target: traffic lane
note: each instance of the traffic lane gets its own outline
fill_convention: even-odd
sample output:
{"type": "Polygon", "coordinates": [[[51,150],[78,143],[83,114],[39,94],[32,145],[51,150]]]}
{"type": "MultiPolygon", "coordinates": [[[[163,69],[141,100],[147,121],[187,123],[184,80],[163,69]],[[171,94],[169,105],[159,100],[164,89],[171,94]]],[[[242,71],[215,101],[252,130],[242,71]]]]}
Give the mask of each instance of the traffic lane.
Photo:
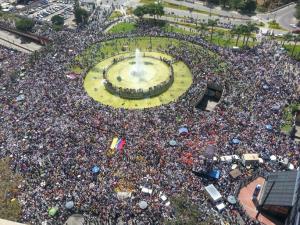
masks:
{"type": "MultiPolygon", "coordinates": [[[[191,13],[187,11],[175,9],[169,8],[165,8],[165,10],[166,14],[177,15],[180,17],[190,17],[194,19],[206,21],[209,19],[219,19],[219,22],[224,23],[237,25],[240,24],[244,24],[248,22],[250,20],[233,19],[228,17],[228,18],[216,16],[210,16],[206,14],[204,14],[192,12],[191,13]]],[[[175,17],[174,19],[176,19],[175,17]]]]}
{"type": "Polygon", "coordinates": [[[262,19],[268,20],[273,18],[271,17],[274,16],[275,13],[278,17],[279,16],[283,14],[289,13],[291,9],[292,10],[295,9],[296,5],[297,4],[292,4],[288,6],[280,9],[273,12],[267,13],[258,13],[256,16],[262,19]]]}
{"type": "Polygon", "coordinates": [[[223,16],[237,17],[245,19],[250,19],[250,17],[245,15],[242,15],[235,11],[228,11],[215,8],[212,8],[205,6],[202,4],[191,3],[183,1],[169,0],[165,0],[165,2],[168,2],[173,4],[185,6],[191,8],[198,10],[200,10],[205,11],[209,13],[209,12],[223,16]]]}
{"type": "Polygon", "coordinates": [[[285,12],[279,15],[278,16],[277,20],[281,27],[283,27],[285,29],[292,30],[296,28],[291,27],[290,24],[296,24],[297,22],[296,17],[295,19],[294,15],[296,11],[296,9],[295,7],[289,10],[290,11],[285,11],[285,12]]]}

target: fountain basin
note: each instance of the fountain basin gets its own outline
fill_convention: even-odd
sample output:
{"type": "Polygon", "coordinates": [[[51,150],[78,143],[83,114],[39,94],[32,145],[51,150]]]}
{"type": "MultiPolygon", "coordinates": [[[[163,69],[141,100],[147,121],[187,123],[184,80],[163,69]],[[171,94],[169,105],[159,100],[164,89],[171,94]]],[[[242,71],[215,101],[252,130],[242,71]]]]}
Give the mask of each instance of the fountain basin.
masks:
{"type": "MultiPolygon", "coordinates": [[[[188,67],[183,62],[179,61],[171,65],[173,66],[174,72],[174,81],[172,85],[164,92],[157,96],[149,98],[137,99],[127,99],[113,94],[106,89],[105,85],[106,81],[103,75],[103,70],[107,69],[113,62],[113,59],[118,58],[124,58],[133,56],[132,52],[130,53],[125,53],[114,56],[101,61],[88,71],[85,77],[84,82],[84,88],[89,96],[99,103],[116,108],[137,109],[142,109],[160,106],[175,101],[189,88],[192,83],[192,75],[188,67]]],[[[165,58],[169,60],[173,60],[171,56],[163,53],[153,51],[144,53],[148,56],[152,56],[156,58],[165,58]]]]}
{"type": "Polygon", "coordinates": [[[173,68],[169,60],[162,58],[156,58],[152,56],[139,57],[138,64],[139,69],[136,71],[137,63],[136,57],[128,57],[114,58],[112,63],[109,67],[104,70],[103,75],[105,80],[104,84],[107,91],[122,98],[131,99],[140,99],[152,97],[156,96],[166,91],[172,84],[174,80],[174,75],[173,68]]]}

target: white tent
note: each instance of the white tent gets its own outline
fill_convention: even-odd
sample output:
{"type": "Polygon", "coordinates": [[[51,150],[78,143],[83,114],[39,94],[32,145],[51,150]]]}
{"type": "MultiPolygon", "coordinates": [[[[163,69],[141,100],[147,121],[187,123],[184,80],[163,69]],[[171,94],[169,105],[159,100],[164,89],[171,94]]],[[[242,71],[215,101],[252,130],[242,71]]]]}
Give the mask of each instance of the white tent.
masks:
{"type": "Polygon", "coordinates": [[[217,204],[216,207],[219,212],[220,212],[225,208],[225,204],[223,203],[219,203],[221,204],[217,204]]]}
{"type": "Polygon", "coordinates": [[[211,184],[207,186],[206,185],[205,189],[207,193],[211,199],[212,201],[216,202],[221,199],[222,199],[222,197],[220,193],[215,187],[213,184],[211,184]]]}

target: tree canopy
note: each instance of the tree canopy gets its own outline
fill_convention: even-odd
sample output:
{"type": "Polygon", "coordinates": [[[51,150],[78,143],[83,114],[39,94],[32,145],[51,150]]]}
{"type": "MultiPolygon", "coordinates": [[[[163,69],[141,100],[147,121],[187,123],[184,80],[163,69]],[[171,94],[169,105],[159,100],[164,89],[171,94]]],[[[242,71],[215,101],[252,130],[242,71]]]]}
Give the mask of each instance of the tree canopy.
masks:
{"type": "Polygon", "coordinates": [[[155,17],[153,18],[159,17],[163,15],[164,15],[164,8],[162,4],[150,3],[152,4],[147,4],[142,6],[138,6],[134,11],[133,14],[141,19],[145,14],[150,14],[148,15],[155,17]]]}
{"type": "Polygon", "coordinates": [[[77,6],[74,10],[74,13],[76,24],[86,24],[88,21],[89,15],[88,11],[80,7],[77,8],[77,6]]]}
{"type": "Polygon", "coordinates": [[[165,222],[165,224],[170,225],[211,225],[215,224],[212,218],[208,215],[206,215],[206,221],[202,221],[204,215],[199,208],[199,207],[191,202],[186,195],[182,195],[184,196],[178,196],[171,199],[171,204],[175,213],[175,219],[169,220],[165,222]]]}
{"type": "Polygon", "coordinates": [[[54,15],[51,19],[52,24],[54,25],[63,26],[64,24],[64,18],[62,16],[58,15],[54,15]]]}
{"type": "Polygon", "coordinates": [[[256,9],[257,4],[255,0],[244,0],[246,1],[242,1],[241,5],[240,3],[240,8],[239,8],[242,12],[249,13],[253,13],[256,9]]]}
{"type": "Polygon", "coordinates": [[[257,5],[255,0],[208,0],[207,2],[210,4],[220,5],[224,8],[227,8],[237,10],[246,13],[253,13],[256,9],[256,7],[257,5]]]}
{"type": "Polygon", "coordinates": [[[31,31],[34,26],[34,21],[28,18],[20,18],[16,21],[16,25],[15,23],[17,29],[24,32],[31,31]]]}
{"type": "Polygon", "coordinates": [[[296,7],[295,16],[299,21],[300,19],[300,1],[298,1],[296,7]]]}

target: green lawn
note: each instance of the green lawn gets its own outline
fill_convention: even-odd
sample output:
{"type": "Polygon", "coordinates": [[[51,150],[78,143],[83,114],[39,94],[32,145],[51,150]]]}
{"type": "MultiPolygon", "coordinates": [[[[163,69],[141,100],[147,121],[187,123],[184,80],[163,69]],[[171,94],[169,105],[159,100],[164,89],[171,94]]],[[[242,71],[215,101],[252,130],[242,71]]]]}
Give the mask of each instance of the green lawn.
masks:
{"type": "MultiPolygon", "coordinates": [[[[214,32],[212,42],[217,45],[225,47],[231,47],[236,46],[236,39],[229,36],[230,31],[222,28],[214,28],[214,32]]],[[[193,34],[201,33],[199,32],[192,31],[198,27],[195,24],[182,22],[171,22],[171,25],[170,23],[166,23],[166,24],[163,28],[164,30],[178,33],[194,35],[193,34]],[[176,27],[176,24],[181,25],[181,27],[176,27]],[[183,28],[186,27],[186,29],[183,28]]],[[[111,28],[108,32],[111,33],[129,32],[136,29],[135,24],[133,23],[129,23],[123,22],[118,24],[111,28]]],[[[258,42],[253,42],[251,36],[248,42],[248,46],[251,47],[255,46],[258,42]]],[[[243,44],[243,37],[240,37],[237,46],[242,48],[243,44]]],[[[207,34],[205,38],[208,41],[210,41],[210,36],[209,31],[206,31],[207,34]]]]}
{"type": "MultiPolygon", "coordinates": [[[[74,72],[81,72],[82,70],[79,65],[82,67],[86,68],[88,63],[94,65],[95,63],[124,52],[133,52],[137,48],[142,49],[145,51],[150,51],[150,49],[160,51],[160,49],[167,49],[170,45],[179,46],[180,42],[182,44],[184,43],[191,46],[195,46],[189,42],[181,41],[176,39],[164,38],[137,37],[133,39],[118,39],[107,41],[100,46],[99,44],[95,44],[88,48],[78,56],[75,58],[75,62],[80,64],[72,67],[71,70],[74,72]]],[[[197,47],[201,48],[200,46],[196,46],[197,47]]]]}
{"type": "Polygon", "coordinates": [[[122,16],[122,13],[118,11],[113,11],[113,12],[108,19],[111,20],[113,20],[122,16]]]}
{"type": "Polygon", "coordinates": [[[184,28],[174,26],[174,25],[167,24],[164,26],[164,30],[168,32],[172,32],[186,34],[196,34],[196,33],[192,31],[187,27],[186,29],[182,29],[184,28]]]}
{"type": "Polygon", "coordinates": [[[19,174],[15,174],[10,168],[9,158],[5,158],[0,160],[0,218],[14,221],[18,221],[21,213],[21,207],[17,199],[16,200],[16,196],[18,192],[18,186],[21,182],[22,179],[19,174]]]}
{"type": "MultiPolygon", "coordinates": [[[[208,11],[206,11],[195,9],[182,5],[180,5],[172,3],[166,2],[164,2],[162,3],[164,7],[169,8],[181,10],[194,12],[208,15],[210,14],[208,11]]],[[[146,4],[150,4],[158,1],[152,0],[140,0],[140,3],[146,4]]],[[[216,16],[219,14],[212,13],[211,14],[211,15],[216,16]]]]}
{"type": "Polygon", "coordinates": [[[299,110],[300,110],[300,105],[299,103],[295,103],[286,107],[283,112],[283,116],[282,118],[284,122],[283,123],[281,127],[281,131],[289,135],[292,130],[293,118],[294,114],[299,110]]]}
{"type": "Polygon", "coordinates": [[[134,23],[122,22],[120,23],[119,23],[112,27],[108,32],[109,33],[124,33],[128,32],[133,31],[137,28],[136,27],[134,23]]]}
{"type": "MultiPolygon", "coordinates": [[[[178,62],[173,65],[176,79],[171,88],[166,92],[154,98],[149,99],[132,101],[121,99],[120,97],[108,94],[101,82],[103,79],[103,68],[105,68],[112,63],[114,57],[118,57],[128,55],[133,55],[136,48],[137,48],[149,55],[155,54],[156,56],[171,57],[162,53],[171,46],[185,46],[190,49],[194,50],[203,51],[203,47],[192,43],[171,38],[161,37],[136,37],[134,38],[124,38],[116,39],[92,45],[75,58],[74,67],[69,69],[78,71],[78,67],[85,68],[91,68],[85,77],[84,87],[92,98],[106,105],[109,105],[114,107],[133,108],[144,108],[157,106],[162,104],[166,104],[178,98],[188,88],[192,81],[192,77],[188,67],[182,62],[178,62]]],[[[223,68],[223,63],[218,55],[210,51],[206,51],[206,56],[211,58],[213,68],[223,68]]],[[[177,32],[183,32],[183,30],[178,27],[177,32]]],[[[117,68],[115,69],[120,71],[124,69],[121,64],[121,69],[117,68]]],[[[168,24],[165,29],[171,29],[168,24]]],[[[161,71],[161,69],[154,68],[158,71],[161,71]]]]}
{"type": "Polygon", "coordinates": [[[294,50],[293,56],[292,56],[292,52],[294,47],[294,45],[288,44],[284,46],[284,47],[287,51],[289,55],[296,59],[299,60],[300,60],[300,45],[296,45],[295,49],[294,50]]]}

